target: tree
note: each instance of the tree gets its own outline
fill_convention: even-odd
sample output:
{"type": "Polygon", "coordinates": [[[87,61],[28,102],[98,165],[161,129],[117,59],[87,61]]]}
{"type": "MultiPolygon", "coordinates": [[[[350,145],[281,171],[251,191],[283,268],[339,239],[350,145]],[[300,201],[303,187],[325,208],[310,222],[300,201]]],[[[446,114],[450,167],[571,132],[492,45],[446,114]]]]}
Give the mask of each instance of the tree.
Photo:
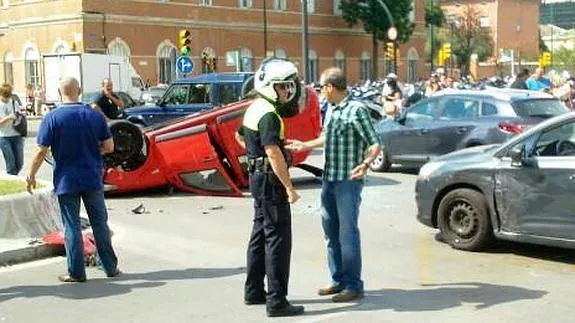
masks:
{"type": "Polygon", "coordinates": [[[343,19],[348,23],[350,27],[362,22],[365,31],[372,36],[372,79],[377,79],[378,63],[378,41],[387,41],[387,30],[392,26],[385,11],[380,2],[384,3],[390,11],[398,32],[397,42],[404,43],[410,38],[415,26],[411,21],[409,17],[413,7],[413,0],[343,0],[340,6],[343,19]]]}
{"type": "Polygon", "coordinates": [[[452,52],[457,57],[457,63],[465,76],[469,73],[470,59],[473,54],[477,54],[480,61],[484,60],[491,56],[493,52],[493,42],[491,36],[490,28],[482,27],[480,22],[481,12],[469,5],[463,9],[462,14],[456,18],[455,28],[450,28],[450,36],[452,52]]]}
{"type": "Polygon", "coordinates": [[[428,0],[428,4],[426,5],[425,12],[425,22],[427,26],[431,25],[439,28],[443,26],[446,22],[446,18],[442,9],[439,4],[435,3],[431,0],[428,0]]]}
{"type": "Polygon", "coordinates": [[[433,57],[437,57],[438,52],[440,48],[442,41],[445,37],[444,33],[437,33],[436,31],[440,28],[444,26],[446,22],[446,18],[442,9],[440,5],[432,0],[427,0],[425,11],[425,22],[428,27],[427,31],[428,35],[425,46],[426,56],[430,58],[433,57]]]}
{"type": "Polygon", "coordinates": [[[573,66],[575,66],[575,51],[567,48],[563,46],[561,46],[561,47],[553,52],[553,59],[554,65],[556,65],[560,66],[565,69],[572,69],[573,66]]]}
{"type": "Polygon", "coordinates": [[[539,51],[542,52],[548,52],[549,50],[548,46],[546,44],[543,40],[541,36],[541,32],[539,32],[539,51]]]}

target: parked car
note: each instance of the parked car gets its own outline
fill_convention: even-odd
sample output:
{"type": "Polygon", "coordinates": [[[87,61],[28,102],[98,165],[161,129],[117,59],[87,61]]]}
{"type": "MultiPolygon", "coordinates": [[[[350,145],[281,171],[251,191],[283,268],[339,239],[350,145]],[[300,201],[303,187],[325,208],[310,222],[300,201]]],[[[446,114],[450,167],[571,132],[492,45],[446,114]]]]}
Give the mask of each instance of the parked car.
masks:
{"type": "Polygon", "coordinates": [[[162,98],[168,88],[168,86],[159,86],[157,87],[151,87],[142,93],[142,98],[141,98],[144,104],[149,105],[155,105],[158,101],[158,100],[162,98]]]}
{"type": "Polygon", "coordinates": [[[174,81],[169,87],[164,95],[155,104],[150,106],[146,105],[124,110],[125,118],[130,121],[144,126],[148,126],[191,114],[210,110],[217,106],[221,106],[241,100],[246,93],[250,90],[250,79],[253,79],[253,73],[242,72],[240,73],[212,73],[199,75],[174,81]]]}
{"type": "Polygon", "coordinates": [[[417,218],[421,223],[440,230],[441,238],[455,248],[466,250],[479,250],[487,246],[494,238],[570,248],[575,248],[575,212],[573,201],[575,194],[575,111],[545,121],[503,144],[469,148],[432,159],[421,168],[415,189],[418,211],[417,218]]]}
{"type": "MultiPolygon", "coordinates": [[[[121,91],[117,92],[114,92],[120,99],[124,104],[124,109],[126,109],[134,107],[139,106],[141,103],[132,98],[128,93],[121,91]]],[[[99,91],[97,92],[90,92],[82,95],[81,100],[82,102],[86,104],[90,104],[94,102],[97,97],[103,92],[99,91]]]]}
{"type": "Polygon", "coordinates": [[[480,90],[450,90],[418,102],[406,110],[398,117],[385,119],[376,125],[376,130],[383,144],[382,152],[371,165],[373,171],[387,171],[393,163],[415,166],[421,166],[431,158],[467,147],[504,142],[515,135],[545,119],[568,112],[567,108],[560,101],[545,93],[519,90],[502,89],[480,90]]]}

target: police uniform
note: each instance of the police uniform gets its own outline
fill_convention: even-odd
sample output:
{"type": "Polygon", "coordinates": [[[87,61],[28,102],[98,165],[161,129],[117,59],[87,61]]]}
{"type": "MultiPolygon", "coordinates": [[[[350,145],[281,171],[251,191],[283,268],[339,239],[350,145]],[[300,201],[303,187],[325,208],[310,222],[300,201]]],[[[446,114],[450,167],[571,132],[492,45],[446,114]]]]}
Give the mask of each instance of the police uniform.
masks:
{"type": "Polygon", "coordinates": [[[247,253],[247,275],[244,298],[247,304],[260,303],[266,302],[268,311],[284,307],[289,304],[286,298],[288,287],[292,242],[291,223],[291,213],[286,190],[272,169],[265,152],[264,145],[277,145],[282,151],[285,159],[288,155],[283,148],[284,134],[284,126],[282,118],[277,113],[273,104],[262,98],[258,98],[247,109],[244,118],[243,123],[238,132],[244,139],[249,163],[249,172],[250,192],[254,199],[254,215],[253,226],[247,253]],[[264,276],[267,276],[267,301],[264,286],[264,276]]]}

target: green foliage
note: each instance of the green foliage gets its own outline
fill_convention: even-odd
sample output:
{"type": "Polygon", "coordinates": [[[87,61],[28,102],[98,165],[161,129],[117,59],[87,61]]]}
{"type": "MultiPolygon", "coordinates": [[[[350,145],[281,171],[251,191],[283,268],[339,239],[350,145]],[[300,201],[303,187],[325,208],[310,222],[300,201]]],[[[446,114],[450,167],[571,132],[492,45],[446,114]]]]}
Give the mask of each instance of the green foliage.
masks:
{"type": "Polygon", "coordinates": [[[560,46],[562,47],[558,49],[553,52],[553,61],[554,65],[558,65],[568,69],[572,69],[575,64],[575,51],[564,47],[565,46],[560,46]]]}
{"type": "MultiPolygon", "coordinates": [[[[362,23],[365,31],[373,36],[380,41],[387,41],[387,36],[386,34],[391,24],[385,11],[378,0],[343,0],[340,7],[342,11],[342,18],[351,26],[362,23]]],[[[398,42],[403,43],[407,42],[413,32],[415,25],[410,21],[409,16],[413,6],[413,0],[380,0],[388,6],[395,23],[395,26],[398,30],[398,42]]]]}
{"type": "Polygon", "coordinates": [[[425,22],[427,26],[432,25],[436,27],[441,27],[446,23],[446,18],[442,9],[440,5],[431,0],[428,0],[426,5],[425,12],[425,22]]]}
{"type": "Polygon", "coordinates": [[[0,196],[24,192],[26,191],[26,184],[24,181],[12,180],[0,180],[0,196]]]}
{"type": "Polygon", "coordinates": [[[548,47],[542,39],[541,34],[539,31],[539,51],[541,52],[545,52],[550,51],[548,47]]]}
{"type": "Polygon", "coordinates": [[[465,75],[469,70],[470,59],[473,54],[477,54],[480,62],[492,56],[493,50],[493,43],[490,28],[481,27],[480,19],[481,15],[479,11],[468,5],[463,11],[462,15],[457,18],[457,22],[455,27],[449,29],[449,39],[452,44],[452,52],[457,58],[457,62],[464,72],[465,75]]]}

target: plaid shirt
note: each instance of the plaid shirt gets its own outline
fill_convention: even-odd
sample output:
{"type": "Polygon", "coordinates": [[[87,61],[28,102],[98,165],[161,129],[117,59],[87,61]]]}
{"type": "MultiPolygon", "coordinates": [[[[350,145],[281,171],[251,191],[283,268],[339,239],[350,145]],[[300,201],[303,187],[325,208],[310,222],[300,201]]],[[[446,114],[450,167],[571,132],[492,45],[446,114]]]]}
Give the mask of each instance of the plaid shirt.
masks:
{"type": "Polygon", "coordinates": [[[325,156],[325,162],[323,179],[329,181],[339,181],[348,180],[351,174],[352,169],[361,164],[364,159],[368,147],[375,144],[380,144],[379,140],[376,134],[368,113],[362,103],[358,101],[350,100],[347,97],[337,105],[333,107],[324,133],[326,138],[324,154],[325,156]]]}

